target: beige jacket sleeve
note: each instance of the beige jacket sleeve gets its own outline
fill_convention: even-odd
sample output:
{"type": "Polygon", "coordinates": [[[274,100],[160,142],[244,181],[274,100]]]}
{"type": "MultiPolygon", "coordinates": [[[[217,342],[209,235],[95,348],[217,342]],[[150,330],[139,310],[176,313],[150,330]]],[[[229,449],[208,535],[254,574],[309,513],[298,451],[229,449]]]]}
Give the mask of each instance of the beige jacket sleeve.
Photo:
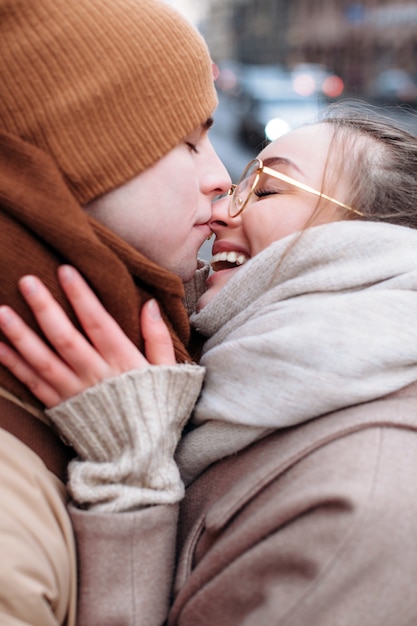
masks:
{"type": "Polygon", "coordinates": [[[178,504],[148,507],[136,512],[112,513],[85,512],[71,505],[70,512],[78,544],[79,566],[79,605],[77,626],[160,626],[165,623],[169,610],[174,566],[178,504]]]}
{"type": "Polygon", "coordinates": [[[184,489],[173,456],[185,422],[189,417],[200,392],[205,369],[195,365],[152,367],[127,373],[102,383],[47,412],[63,435],[75,448],[79,457],[71,463],[69,470],[69,486],[74,502],[69,508],[77,540],[79,580],[78,626],[160,626],[166,619],[170,602],[176,543],[178,501],[183,497],[184,489]]]}
{"type": "Polygon", "coordinates": [[[38,456],[24,444],[8,432],[0,429],[0,551],[1,558],[0,577],[0,622],[2,626],[75,626],[76,580],[75,547],[71,525],[66,506],[66,491],[64,486],[46,467],[38,456]]]}

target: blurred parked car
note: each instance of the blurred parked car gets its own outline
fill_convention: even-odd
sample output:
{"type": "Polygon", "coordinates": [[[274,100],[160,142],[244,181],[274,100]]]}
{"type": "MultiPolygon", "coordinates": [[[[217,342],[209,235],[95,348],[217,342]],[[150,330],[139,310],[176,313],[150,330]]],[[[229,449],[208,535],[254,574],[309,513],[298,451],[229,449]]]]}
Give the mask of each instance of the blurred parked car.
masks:
{"type": "Polygon", "coordinates": [[[291,73],[281,66],[247,66],[240,71],[240,84],[238,133],[241,140],[250,147],[258,149],[267,142],[272,141],[290,130],[299,126],[309,121],[313,121],[325,103],[321,93],[316,93],[305,95],[297,89],[291,73]]]}
{"type": "Polygon", "coordinates": [[[292,71],[292,76],[298,91],[306,95],[310,95],[316,93],[321,93],[322,96],[330,100],[340,97],[343,93],[345,87],[343,79],[327,68],[325,65],[316,63],[302,63],[295,66],[292,71]]]}
{"type": "Polygon", "coordinates": [[[370,94],[371,98],[375,100],[380,104],[388,104],[407,103],[417,105],[417,82],[411,75],[402,69],[393,68],[381,72],[377,77],[371,86],[370,94]]]}

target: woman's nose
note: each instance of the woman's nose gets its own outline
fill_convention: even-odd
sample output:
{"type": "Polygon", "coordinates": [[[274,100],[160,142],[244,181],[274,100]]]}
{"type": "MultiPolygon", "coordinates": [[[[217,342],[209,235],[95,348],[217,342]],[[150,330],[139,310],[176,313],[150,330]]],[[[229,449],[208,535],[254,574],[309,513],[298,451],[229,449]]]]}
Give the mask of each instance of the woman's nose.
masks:
{"type": "Polygon", "coordinates": [[[221,228],[232,228],[240,226],[240,216],[232,219],[229,215],[228,209],[231,198],[231,195],[227,195],[219,200],[215,201],[212,205],[212,217],[209,223],[209,225],[213,232],[217,233],[221,228]]]}

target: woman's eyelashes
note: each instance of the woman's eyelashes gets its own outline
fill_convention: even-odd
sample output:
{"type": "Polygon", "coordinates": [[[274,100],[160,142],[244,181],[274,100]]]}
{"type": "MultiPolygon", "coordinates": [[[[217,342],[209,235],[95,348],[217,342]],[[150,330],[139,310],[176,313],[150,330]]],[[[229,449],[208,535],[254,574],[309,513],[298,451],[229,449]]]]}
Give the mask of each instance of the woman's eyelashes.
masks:
{"type": "Polygon", "coordinates": [[[285,193],[284,190],[275,188],[274,189],[258,188],[254,190],[254,194],[259,198],[260,198],[272,195],[285,193]]]}

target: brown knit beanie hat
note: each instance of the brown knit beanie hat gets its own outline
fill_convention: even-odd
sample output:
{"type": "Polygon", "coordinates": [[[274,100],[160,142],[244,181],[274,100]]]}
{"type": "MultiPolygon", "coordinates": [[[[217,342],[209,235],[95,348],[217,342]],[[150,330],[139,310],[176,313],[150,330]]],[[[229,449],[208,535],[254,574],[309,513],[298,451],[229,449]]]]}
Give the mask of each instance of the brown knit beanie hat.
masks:
{"type": "Polygon", "coordinates": [[[17,135],[43,149],[54,157],[76,199],[83,205],[126,182],[154,163],[182,140],[185,136],[211,116],[217,102],[208,50],[200,35],[181,15],[161,0],[0,0],[0,129],[17,135]]]}

